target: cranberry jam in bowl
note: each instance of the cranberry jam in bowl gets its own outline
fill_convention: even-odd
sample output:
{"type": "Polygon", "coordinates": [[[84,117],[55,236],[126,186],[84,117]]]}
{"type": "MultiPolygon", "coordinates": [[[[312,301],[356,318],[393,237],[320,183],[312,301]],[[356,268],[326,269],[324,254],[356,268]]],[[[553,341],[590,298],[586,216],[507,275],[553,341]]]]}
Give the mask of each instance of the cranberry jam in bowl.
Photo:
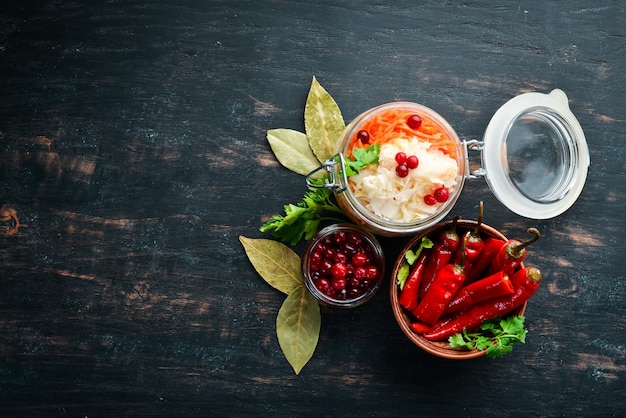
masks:
{"type": "Polygon", "coordinates": [[[302,268],[305,284],[310,293],[321,303],[328,306],[349,308],[358,306],[371,299],[377,291],[382,281],[384,273],[384,256],[381,246],[373,235],[359,227],[351,224],[334,224],[326,227],[319,231],[308,243],[302,259],[302,268]]]}

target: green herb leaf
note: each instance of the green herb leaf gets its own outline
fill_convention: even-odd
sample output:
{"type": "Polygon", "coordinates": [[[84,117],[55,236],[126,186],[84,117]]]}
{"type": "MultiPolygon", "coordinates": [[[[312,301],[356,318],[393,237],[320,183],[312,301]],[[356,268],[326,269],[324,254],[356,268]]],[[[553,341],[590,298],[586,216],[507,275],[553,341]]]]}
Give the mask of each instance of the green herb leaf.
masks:
{"type": "Polygon", "coordinates": [[[321,325],[321,315],[319,305],[303,284],[297,288],[286,298],[281,307],[276,322],[276,330],[279,344],[286,358],[297,375],[302,369],[311,358],[318,342],[321,325]]]}
{"type": "Polygon", "coordinates": [[[405,254],[405,259],[409,265],[413,265],[419,256],[416,252],[412,250],[408,250],[405,254]]]}
{"type": "Polygon", "coordinates": [[[312,82],[305,106],[304,117],[306,135],[310,146],[313,152],[317,157],[319,161],[326,161],[334,154],[336,145],[345,127],[345,123],[341,114],[339,107],[330,95],[319,83],[314,76],[312,82]]]}
{"type": "Polygon", "coordinates": [[[396,278],[397,283],[399,286],[400,290],[403,290],[403,288],[409,275],[410,269],[410,267],[408,263],[404,262],[398,271],[396,278]]]}
{"type": "Polygon", "coordinates": [[[487,336],[481,335],[475,337],[474,347],[475,348],[479,350],[483,350],[488,349],[488,348],[493,346],[493,342],[491,338],[487,336]]]}
{"type": "Polygon", "coordinates": [[[410,264],[408,265],[413,265],[414,263],[421,254],[424,249],[429,249],[433,247],[433,242],[427,237],[423,237],[420,242],[420,244],[416,250],[408,250],[405,254],[405,260],[410,264]]]}
{"type": "Polygon", "coordinates": [[[513,347],[516,343],[525,343],[525,338],[528,332],[524,326],[525,317],[513,315],[506,318],[498,318],[484,322],[481,326],[481,332],[469,333],[464,328],[463,332],[450,336],[448,340],[452,348],[465,348],[469,350],[486,350],[486,356],[493,358],[500,357],[507,354],[512,351],[513,347]]]}
{"type": "Polygon", "coordinates": [[[267,131],[267,139],[274,154],[279,162],[288,169],[302,175],[306,175],[319,167],[320,162],[311,149],[306,134],[294,130],[286,129],[274,129],[267,131]]]}
{"type": "Polygon", "coordinates": [[[352,152],[352,158],[345,158],[346,174],[348,176],[352,176],[358,174],[359,171],[368,165],[373,164],[377,164],[379,160],[380,144],[374,144],[364,148],[355,148],[352,152]]]}
{"type": "Polygon", "coordinates": [[[514,346],[510,345],[501,344],[499,345],[492,345],[487,348],[487,350],[486,355],[491,358],[494,358],[501,357],[507,354],[512,351],[513,347],[514,346]]]}
{"type": "Polygon", "coordinates": [[[466,341],[465,341],[463,333],[458,333],[449,337],[449,342],[452,348],[466,348],[470,350],[474,348],[472,345],[468,346],[468,342],[466,341]]]}
{"type": "Polygon", "coordinates": [[[400,286],[400,290],[402,290],[408,277],[410,273],[410,268],[421,254],[424,249],[432,248],[433,242],[427,237],[423,237],[420,242],[420,244],[416,250],[409,249],[405,254],[405,258],[406,262],[402,264],[400,268],[396,277],[396,283],[400,286]]]}
{"type": "Polygon", "coordinates": [[[241,236],[239,238],[251,263],[260,276],[270,285],[285,294],[289,294],[304,283],[303,282],[300,257],[293,250],[281,243],[273,240],[261,239],[253,239],[241,236]]]}
{"type": "MultiPolygon", "coordinates": [[[[335,217],[323,217],[324,212],[331,212],[343,215],[343,211],[333,199],[332,192],[324,188],[319,188],[309,187],[303,198],[303,201],[297,204],[289,204],[284,206],[284,215],[274,215],[272,219],[260,227],[261,232],[271,232],[273,236],[283,242],[295,245],[303,239],[308,240],[318,231],[321,220],[341,220],[335,217]]],[[[323,182],[323,179],[314,180],[310,180],[314,182],[323,182]]]]}
{"type": "Polygon", "coordinates": [[[524,322],[525,318],[522,316],[516,316],[514,315],[504,319],[499,320],[499,325],[502,330],[503,334],[514,335],[519,335],[520,338],[525,337],[526,333],[521,333],[524,329],[524,322]]]}

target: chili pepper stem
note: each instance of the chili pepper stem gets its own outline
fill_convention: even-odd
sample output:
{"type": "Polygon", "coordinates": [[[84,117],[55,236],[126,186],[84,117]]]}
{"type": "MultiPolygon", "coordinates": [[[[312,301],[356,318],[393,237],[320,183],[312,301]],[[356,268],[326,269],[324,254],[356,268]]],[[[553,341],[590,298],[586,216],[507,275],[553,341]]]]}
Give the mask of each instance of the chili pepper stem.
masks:
{"type": "Polygon", "coordinates": [[[523,249],[535,242],[539,239],[541,235],[539,229],[532,227],[527,230],[528,233],[535,235],[526,241],[514,246],[510,246],[510,255],[514,258],[520,258],[523,249]]]}
{"type": "Polygon", "coordinates": [[[464,269],[465,263],[465,251],[469,237],[469,234],[465,234],[461,243],[460,250],[460,258],[459,265],[463,273],[464,275],[465,273],[464,269]]]}

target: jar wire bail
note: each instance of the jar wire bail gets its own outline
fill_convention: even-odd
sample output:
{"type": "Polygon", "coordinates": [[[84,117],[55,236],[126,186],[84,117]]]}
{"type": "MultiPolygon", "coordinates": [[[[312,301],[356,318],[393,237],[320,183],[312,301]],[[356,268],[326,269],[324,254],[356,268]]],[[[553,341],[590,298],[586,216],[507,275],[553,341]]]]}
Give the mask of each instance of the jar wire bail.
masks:
{"type": "Polygon", "coordinates": [[[318,167],[306,175],[306,183],[308,187],[317,188],[325,188],[337,194],[346,190],[348,182],[345,163],[345,159],[342,153],[337,153],[329,159],[325,161],[318,167]],[[324,179],[324,183],[322,184],[313,180],[318,173],[323,170],[325,170],[329,174],[330,178],[326,177],[324,179]]]}
{"type": "Polygon", "coordinates": [[[486,176],[486,170],[481,166],[474,170],[470,170],[469,153],[470,150],[475,151],[482,152],[484,145],[484,141],[474,139],[463,141],[464,146],[466,154],[467,162],[467,171],[466,176],[470,179],[476,179],[481,178],[486,176]]]}

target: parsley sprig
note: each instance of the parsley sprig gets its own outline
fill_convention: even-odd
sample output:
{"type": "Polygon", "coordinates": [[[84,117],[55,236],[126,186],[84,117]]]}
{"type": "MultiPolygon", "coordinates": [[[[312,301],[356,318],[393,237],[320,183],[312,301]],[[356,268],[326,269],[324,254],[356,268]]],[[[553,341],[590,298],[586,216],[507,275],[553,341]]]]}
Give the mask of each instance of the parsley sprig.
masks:
{"type": "Polygon", "coordinates": [[[451,347],[456,348],[460,347],[470,349],[487,350],[486,355],[492,358],[501,357],[512,351],[514,344],[518,343],[525,343],[525,339],[527,331],[524,326],[525,317],[513,315],[507,318],[498,318],[484,322],[481,326],[482,332],[470,333],[465,329],[460,333],[455,334],[448,339],[451,347]]]}
{"type": "MultiPolygon", "coordinates": [[[[293,246],[303,239],[308,240],[319,230],[319,225],[323,220],[340,221],[344,219],[322,215],[326,212],[331,212],[344,215],[343,211],[335,201],[332,191],[325,188],[308,187],[302,201],[296,204],[288,204],[284,206],[284,215],[276,215],[260,228],[260,232],[270,232],[276,238],[293,246]]],[[[346,176],[357,175],[359,170],[370,164],[377,164],[380,148],[379,143],[367,147],[354,149],[352,157],[345,160],[346,176]]],[[[327,176],[319,179],[310,178],[310,181],[322,185],[326,180],[327,176]]]]}
{"type": "MultiPolygon", "coordinates": [[[[327,220],[340,221],[344,219],[328,216],[324,216],[324,213],[330,212],[343,215],[343,212],[334,199],[333,194],[330,190],[323,188],[308,187],[302,201],[296,204],[288,204],[284,206],[284,215],[274,215],[271,220],[265,223],[260,229],[261,233],[269,231],[274,237],[293,246],[303,239],[308,240],[318,231],[320,222],[327,220]]],[[[311,179],[310,181],[323,183],[325,179],[311,179]]]]}
{"type": "Polygon", "coordinates": [[[352,158],[345,158],[346,174],[349,177],[358,174],[359,171],[368,165],[373,164],[378,164],[380,151],[380,144],[373,144],[365,148],[355,148],[352,152],[352,158]]]}

